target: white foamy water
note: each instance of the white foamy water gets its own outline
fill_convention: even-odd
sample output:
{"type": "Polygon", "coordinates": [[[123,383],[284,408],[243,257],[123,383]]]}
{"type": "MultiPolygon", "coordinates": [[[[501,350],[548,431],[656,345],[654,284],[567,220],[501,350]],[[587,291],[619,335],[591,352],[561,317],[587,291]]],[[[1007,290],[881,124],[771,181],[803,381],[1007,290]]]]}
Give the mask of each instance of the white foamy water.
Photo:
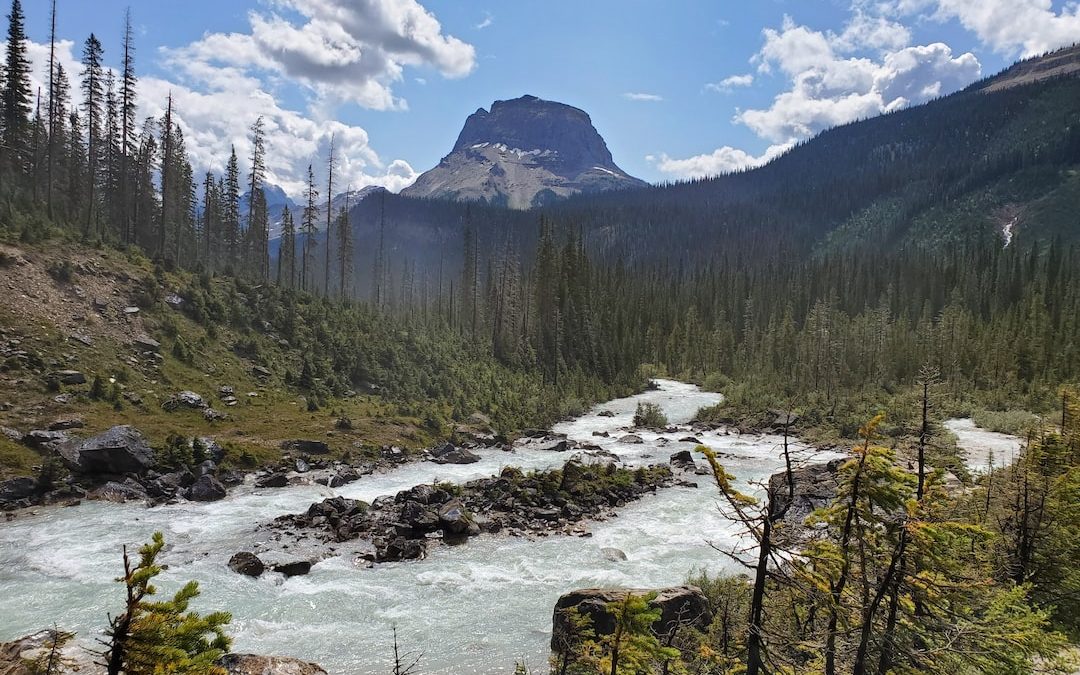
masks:
{"type": "Polygon", "coordinates": [[[1023,441],[1017,437],[980,428],[969,418],[947,419],[943,426],[957,437],[957,446],[964,452],[967,465],[972,472],[983,473],[989,469],[991,456],[995,467],[1009,466],[1019,454],[1023,441]]]}
{"type": "MultiPolygon", "coordinates": [[[[730,570],[733,564],[706,544],[729,546],[740,542],[740,532],[717,509],[717,493],[707,477],[684,475],[701,486],[668,488],[625,507],[614,519],[589,525],[590,537],[556,536],[538,539],[480,536],[459,547],[431,546],[427,559],[361,568],[346,554],[317,563],[309,575],[287,579],[272,573],[255,580],[230,572],[225,563],[235,551],[247,549],[261,536],[254,528],[281,514],[304,511],[310,503],[336,494],[368,500],[435,479],[461,482],[494,474],[507,465],[537,470],[561,465],[569,456],[545,450],[542,443],[523,444],[513,452],[485,451],[481,463],[458,466],[415,463],[333,490],[317,485],[265,490],[238,488],[223,500],[212,504],[188,503],[153,508],[90,502],[71,508],[44,508],[0,525],[0,642],[58,623],[90,644],[122,601],[121,585],[110,581],[121,573],[120,546],[147,541],[154,530],[162,530],[170,547],[162,558],[171,568],[160,578],[162,593],[174,592],[184,580],[198,579],[204,594],[195,607],[202,610],[225,608],[233,613],[234,650],[295,656],[319,663],[332,673],[388,673],[392,625],[396,625],[404,649],[424,652],[421,664],[423,673],[512,673],[514,661],[522,658],[535,669],[545,664],[553,603],[564,591],[591,586],[655,587],[682,583],[691,569],[730,570]],[[611,563],[600,551],[607,546],[623,550],[629,560],[611,563]]],[[[659,403],[673,425],[688,422],[699,407],[717,402],[720,397],[683,383],[660,381],[660,390],[604,404],[579,419],[557,425],[554,431],[603,447],[631,466],[666,461],[670,454],[695,445],[677,440],[692,433],[635,432],[646,442],[638,445],[620,443],[639,400],[659,403]],[[602,409],[614,412],[614,417],[597,415],[602,409]],[[610,439],[592,435],[607,431],[610,439]]],[[[693,433],[721,454],[722,463],[742,482],[764,480],[782,466],[778,437],[693,433]]],[[[810,458],[810,450],[795,445],[802,459],[810,458]]]]}

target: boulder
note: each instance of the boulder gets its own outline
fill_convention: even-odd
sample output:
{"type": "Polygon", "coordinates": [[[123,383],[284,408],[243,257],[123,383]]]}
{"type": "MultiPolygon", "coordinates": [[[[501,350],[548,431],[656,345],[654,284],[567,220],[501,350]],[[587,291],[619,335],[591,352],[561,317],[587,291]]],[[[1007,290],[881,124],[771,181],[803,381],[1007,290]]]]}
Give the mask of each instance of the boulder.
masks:
{"type": "Polygon", "coordinates": [[[275,564],[271,567],[272,571],[283,574],[286,577],[305,575],[309,573],[312,567],[311,561],[301,560],[275,564]]]}
{"type": "Polygon", "coordinates": [[[432,461],[438,464],[469,464],[481,461],[480,456],[464,448],[456,448],[437,457],[433,457],[432,461]]]}
{"type": "Polygon", "coordinates": [[[140,335],[133,340],[133,345],[143,351],[159,352],[162,344],[146,335],[140,335]]]}
{"type": "Polygon", "coordinates": [[[617,416],[615,412],[611,410],[602,410],[596,414],[598,415],[596,416],[609,418],[617,416]]]}
{"type": "Polygon", "coordinates": [[[55,450],[62,444],[71,440],[71,438],[66,432],[59,430],[32,430],[22,437],[21,442],[30,447],[42,450],[55,450]]]}
{"type": "Polygon", "coordinates": [[[260,366],[254,366],[251,371],[254,376],[260,379],[266,379],[271,378],[272,374],[270,370],[264,367],[260,366]]]}
{"type": "Polygon", "coordinates": [[[259,577],[265,570],[265,565],[261,559],[253,553],[249,552],[238,552],[231,557],[228,563],[228,567],[234,572],[251,577],[259,577]]]}
{"type": "Polygon", "coordinates": [[[327,675],[327,671],[315,664],[288,657],[275,657],[250,654],[228,654],[217,661],[217,665],[221,666],[231,675],[327,675]]]}
{"type": "Polygon", "coordinates": [[[162,404],[162,408],[170,412],[178,409],[182,407],[193,409],[205,410],[208,406],[202,396],[192,391],[182,391],[168,399],[162,404]]]}
{"type": "Polygon", "coordinates": [[[190,488],[189,498],[193,501],[207,502],[212,501],[217,501],[226,497],[226,487],[212,475],[208,474],[202,474],[190,488]]]}
{"type": "Polygon", "coordinates": [[[448,502],[440,507],[438,514],[439,522],[440,526],[445,534],[454,535],[467,535],[473,525],[472,519],[462,502],[456,499],[448,502]]]}
{"type": "Polygon", "coordinates": [[[440,523],[440,519],[438,514],[416,501],[407,501],[401,508],[399,516],[400,521],[409,526],[412,530],[424,533],[434,531],[439,528],[440,523]]]}
{"type": "Polygon", "coordinates": [[[407,490],[400,492],[396,498],[397,501],[414,501],[424,505],[435,505],[442,504],[450,500],[449,492],[429,484],[419,484],[407,490]]]}
{"type": "Polygon", "coordinates": [[[5,503],[12,502],[31,497],[37,493],[38,487],[36,479],[29,477],[18,477],[0,481],[0,505],[5,503]]]}
{"type": "Polygon", "coordinates": [[[687,437],[680,438],[678,442],[692,443],[696,445],[701,445],[702,441],[698,438],[694,436],[685,436],[687,437]]]}
{"type": "Polygon", "coordinates": [[[625,444],[643,444],[644,440],[640,436],[633,434],[627,434],[618,439],[618,442],[625,444]]]}
{"type": "Polygon", "coordinates": [[[49,379],[52,379],[64,385],[78,385],[85,384],[87,380],[85,376],[82,372],[74,370],[60,370],[54,372],[49,375],[49,379]]]}
{"type": "Polygon", "coordinates": [[[136,483],[127,481],[123,482],[109,481],[86,496],[90,499],[121,503],[129,501],[147,501],[149,497],[143,488],[136,483]]]}
{"type": "Polygon", "coordinates": [[[553,445],[543,449],[546,450],[556,452],[568,452],[573,446],[568,440],[564,439],[559,441],[553,445]]]}
{"type": "Polygon", "coordinates": [[[622,601],[627,594],[644,595],[655,592],[656,596],[650,603],[650,607],[661,609],[661,616],[652,626],[652,630],[662,641],[683,626],[690,626],[703,630],[707,628],[712,619],[712,615],[708,600],[699,587],[693,586],[681,586],[654,590],[642,589],[582,589],[569,592],[560,597],[556,604],[553,616],[552,649],[558,653],[576,641],[570,626],[568,610],[575,609],[583,615],[590,618],[597,638],[613,633],[615,628],[615,617],[608,609],[608,604],[622,601]]]}
{"type": "Polygon", "coordinates": [[[282,449],[296,452],[304,454],[330,454],[330,447],[324,442],[320,441],[299,439],[285,440],[281,444],[282,449]]]}
{"type": "Polygon", "coordinates": [[[171,473],[164,474],[146,482],[146,486],[148,493],[157,498],[170,498],[176,495],[176,493],[184,488],[190,487],[196,480],[194,474],[189,470],[185,468],[171,473]]]}
{"type": "Polygon", "coordinates": [[[280,488],[288,485],[288,478],[286,474],[282,472],[276,472],[260,478],[256,480],[255,485],[258,488],[280,488]]]}
{"type": "Polygon", "coordinates": [[[669,464],[674,467],[683,469],[692,470],[696,468],[695,462],[690,451],[685,450],[672,454],[669,458],[669,464]]]}
{"type": "Polygon", "coordinates": [[[626,561],[628,559],[626,553],[616,548],[606,547],[600,549],[601,554],[609,561],[616,562],[626,561]]]}
{"type": "Polygon", "coordinates": [[[403,536],[397,536],[382,544],[376,546],[376,562],[389,562],[406,560],[421,559],[426,555],[425,543],[421,540],[409,539],[403,536]]]}
{"type": "Polygon", "coordinates": [[[81,441],[70,441],[59,446],[58,451],[61,457],[73,471],[89,474],[142,474],[155,463],[155,453],[140,432],[130,425],[115,426],[100,434],[81,441]]]}
{"type": "Polygon", "coordinates": [[[85,425],[84,421],[81,417],[75,416],[71,417],[61,418],[54,421],[49,425],[48,429],[51,431],[62,431],[83,428],[85,425]]]}
{"type": "Polygon", "coordinates": [[[96,663],[96,657],[92,652],[73,640],[75,634],[50,628],[0,645],[0,675],[32,675],[39,672],[45,672],[43,668],[34,666],[44,662],[53,648],[57,650],[58,661],[51,672],[61,675],[76,673],[83,675],[104,675],[105,668],[96,663]]]}
{"type": "Polygon", "coordinates": [[[346,466],[339,469],[330,477],[327,484],[331,488],[336,488],[355,481],[360,478],[360,474],[354,468],[346,466]]]}
{"type": "Polygon", "coordinates": [[[825,463],[813,464],[793,470],[794,500],[789,503],[785,472],[779,472],[769,478],[769,491],[776,496],[776,510],[785,510],[784,521],[797,526],[816,509],[826,506],[835,497],[838,487],[838,471],[847,459],[839,458],[825,463]]]}

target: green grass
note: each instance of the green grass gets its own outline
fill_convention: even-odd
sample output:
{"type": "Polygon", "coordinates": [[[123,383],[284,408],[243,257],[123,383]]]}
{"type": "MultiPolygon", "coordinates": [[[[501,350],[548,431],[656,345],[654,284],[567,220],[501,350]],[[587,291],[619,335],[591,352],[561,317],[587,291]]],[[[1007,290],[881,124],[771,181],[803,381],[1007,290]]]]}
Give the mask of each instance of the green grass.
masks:
{"type": "Polygon", "coordinates": [[[0,435],[0,480],[13,477],[34,475],[33,468],[41,464],[42,458],[37,452],[0,435]]]}

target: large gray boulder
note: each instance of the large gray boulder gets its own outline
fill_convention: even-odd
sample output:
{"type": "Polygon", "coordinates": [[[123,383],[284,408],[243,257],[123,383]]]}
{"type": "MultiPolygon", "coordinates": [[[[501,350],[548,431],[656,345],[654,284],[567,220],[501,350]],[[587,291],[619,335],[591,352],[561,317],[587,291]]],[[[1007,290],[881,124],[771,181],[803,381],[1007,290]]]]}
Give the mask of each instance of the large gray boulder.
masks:
{"type": "Polygon", "coordinates": [[[620,602],[629,594],[640,596],[655,592],[657,596],[650,602],[650,606],[661,610],[661,616],[652,626],[653,632],[662,639],[671,635],[683,626],[705,630],[712,620],[712,613],[707,599],[699,587],[689,585],[659,589],[592,588],[575,590],[560,596],[554,609],[551,648],[560,652],[577,641],[571,629],[569,612],[576,609],[580,614],[591,619],[593,629],[597,637],[613,633],[615,629],[615,617],[608,609],[608,604],[620,602]]]}
{"type": "Polygon", "coordinates": [[[223,667],[231,675],[327,675],[327,671],[317,664],[306,662],[290,657],[283,657],[263,656],[251,654],[229,654],[218,660],[217,664],[223,667]]]}
{"type": "Polygon", "coordinates": [[[266,569],[263,561],[255,554],[251,552],[238,552],[231,557],[228,563],[228,567],[236,573],[252,577],[259,577],[266,569]]]}
{"type": "Polygon", "coordinates": [[[18,477],[0,481],[0,506],[8,502],[12,502],[31,497],[37,493],[38,486],[36,479],[29,477],[18,477]]]}
{"type": "Polygon", "coordinates": [[[139,484],[129,480],[123,482],[109,481],[88,494],[87,499],[122,503],[130,501],[147,501],[150,497],[139,484]]]}
{"type": "Polygon", "coordinates": [[[789,505],[786,477],[784,472],[773,474],[769,480],[769,490],[775,497],[774,513],[786,509],[783,519],[793,527],[799,528],[804,520],[815,510],[827,506],[837,494],[839,469],[847,460],[842,457],[825,463],[813,464],[793,470],[794,498],[789,505]]]}
{"type": "Polygon", "coordinates": [[[190,500],[195,501],[206,502],[222,500],[226,495],[226,487],[212,475],[208,474],[204,474],[197,479],[190,489],[190,500]]]}
{"type": "Polygon", "coordinates": [[[473,522],[471,517],[462,502],[456,499],[448,502],[439,509],[438,516],[440,526],[445,534],[452,535],[468,535],[473,522]]]}
{"type": "Polygon", "coordinates": [[[155,453],[141,433],[134,427],[127,425],[113,427],[102,433],[84,440],[64,443],[58,447],[58,453],[71,470],[81,473],[92,474],[141,474],[155,464],[155,453]]]}

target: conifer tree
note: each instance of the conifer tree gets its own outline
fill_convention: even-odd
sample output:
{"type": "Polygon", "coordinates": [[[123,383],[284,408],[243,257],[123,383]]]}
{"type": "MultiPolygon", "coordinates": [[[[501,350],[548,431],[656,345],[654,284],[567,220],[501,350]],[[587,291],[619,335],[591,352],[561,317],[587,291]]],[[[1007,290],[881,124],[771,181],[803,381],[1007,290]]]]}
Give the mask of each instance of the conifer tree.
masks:
{"type": "Polygon", "coordinates": [[[317,246],[317,227],[316,220],[318,216],[318,209],[317,202],[319,195],[315,185],[313,168],[310,163],[307,170],[307,184],[305,205],[302,213],[301,232],[304,238],[302,252],[300,288],[304,290],[309,289],[309,284],[313,283],[311,276],[314,272],[314,253],[317,246]]]}
{"type": "Polygon", "coordinates": [[[125,585],[126,599],[124,611],[111,619],[106,641],[105,664],[109,675],[151,675],[155,673],[188,673],[192,675],[225,675],[225,670],[214,663],[229,650],[230,640],[223,630],[232,618],[227,612],[216,612],[203,616],[188,609],[191,601],[199,596],[198,584],[194,581],[188,583],[169,600],[155,601],[151,599],[158,592],[152,581],[163,571],[157,560],[165,544],[161,532],[156,532],[150,542],[139,548],[139,561],[133,565],[124,548],[124,575],[116,580],[125,585]]]}
{"type": "Polygon", "coordinates": [[[11,7],[8,17],[8,28],[6,39],[4,69],[4,84],[2,94],[2,138],[4,154],[9,169],[18,170],[27,158],[31,107],[30,64],[27,52],[27,40],[24,23],[25,19],[20,0],[12,0],[11,7]]]}
{"type": "Polygon", "coordinates": [[[225,242],[226,254],[225,258],[226,268],[233,273],[238,273],[240,236],[240,208],[239,165],[234,146],[232,146],[224,177],[223,208],[223,235],[225,242]]]}
{"type": "MultiPolygon", "coordinates": [[[[122,62],[120,78],[120,88],[118,105],[119,147],[120,164],[119,175],[120,184],[119,203],[122,240],[127,243],[134,242],[136,237],[134,206],[130,203],[131,197],[128,189],[131,160],[136,154],[135,118],[136,110],[136,89],[137,79],[134,68],[135,47],[131,13],[130,7],[125,10],[122,44],[122,62]]],[[[147,146],[142,143],[143,149],[147,146]]]]}
{"type": "Polygon", "coordinates": [[[291,289],[296,287],[296,228],[291,211],[286,204],[282,214],[282,226],[278,259],[277,279],[279,284],[291,289]]]}
{"type": "Polygon", "coordinates": [[[86,189],[85,204],[86,208],[84,234],[88,234],[97,229],[98,209],[98,196],[97,189],[102,159],[101,138],[102,134],[103,96],[103,75],[102,71],[103,49],[101,43],[92,32],[85,42],[82,57],[82,106],[85,116],[86,140],[86,189]]]}
{"type": "Polygon", "coordinates": [[[330,293],[331,249],[330,243],[333,241],[332,224],[334,216],[332,206],[334,169],[336,160],[335,155],[335,135],[331,134],[327,165],[326,222],[325,265],[323,291],[324,296],[329,297],[330,293]]]}

